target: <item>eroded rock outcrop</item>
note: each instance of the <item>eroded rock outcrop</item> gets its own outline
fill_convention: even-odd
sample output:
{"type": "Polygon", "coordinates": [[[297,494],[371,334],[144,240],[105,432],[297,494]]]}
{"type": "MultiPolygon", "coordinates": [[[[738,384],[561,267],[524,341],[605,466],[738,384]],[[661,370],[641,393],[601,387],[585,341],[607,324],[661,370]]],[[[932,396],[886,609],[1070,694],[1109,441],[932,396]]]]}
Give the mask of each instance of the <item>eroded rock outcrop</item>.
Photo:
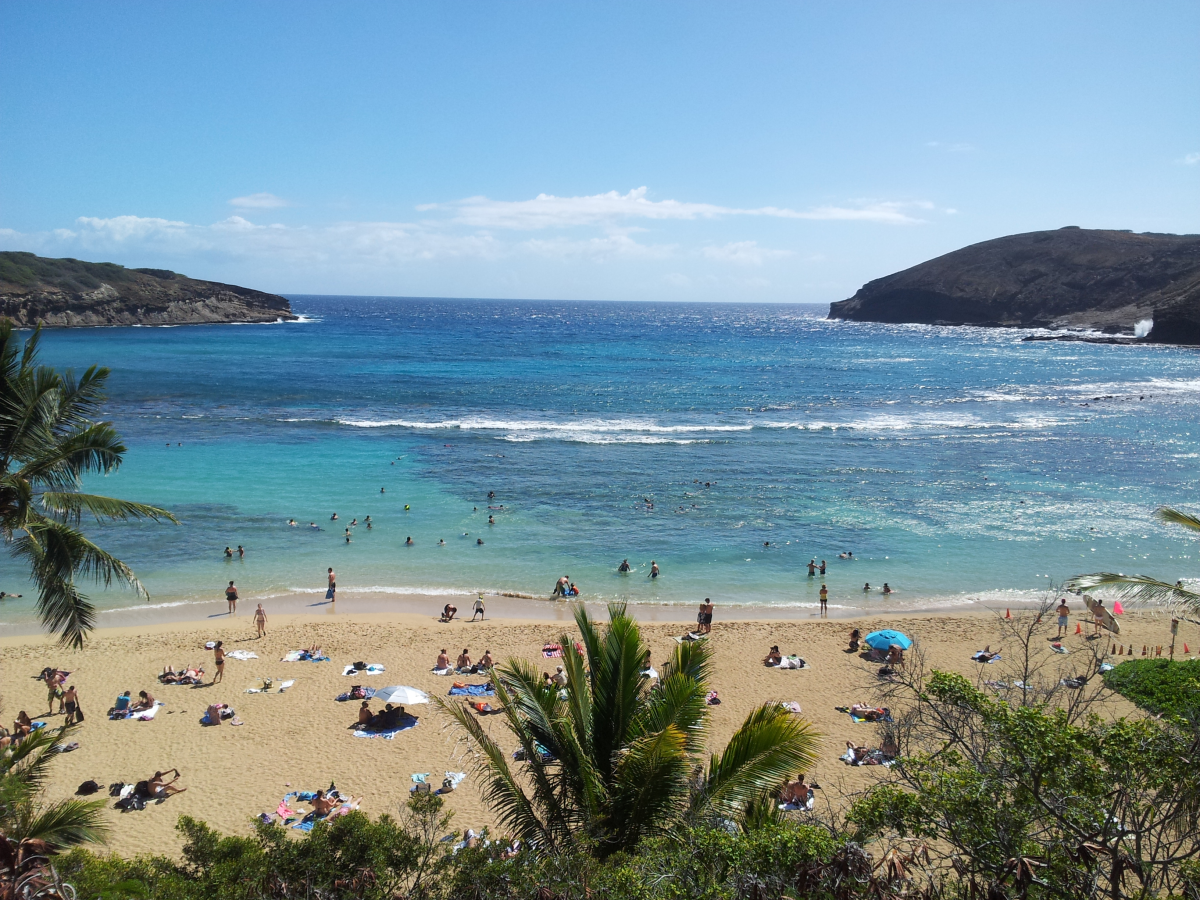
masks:
{"type": "Polygon", "coordinates": [[[112,263],[92,263],[71,259],[50,259],[23,252],[0,252],[0,317],[10,318],[17,326],[28,327],[40,323],[48,327],[67,327],[113,325],[165,325],[270,322],[296,319],[286,298],[238,286],[193,279],[167,270],[153,269],[128,269],[112,263]]]}
{"type": "Polygon", "coordinates": [[[1138,322],[1153,321],[1149,335],[1137,334],[1145,342],[1200,344],[1200,235],[1178,235],[1070,228],[1013,235],[973,245],[866,284],[850,299],[831,304],[829,318],[881,322],[1095,330],[1134,338],[1138,322]]]}

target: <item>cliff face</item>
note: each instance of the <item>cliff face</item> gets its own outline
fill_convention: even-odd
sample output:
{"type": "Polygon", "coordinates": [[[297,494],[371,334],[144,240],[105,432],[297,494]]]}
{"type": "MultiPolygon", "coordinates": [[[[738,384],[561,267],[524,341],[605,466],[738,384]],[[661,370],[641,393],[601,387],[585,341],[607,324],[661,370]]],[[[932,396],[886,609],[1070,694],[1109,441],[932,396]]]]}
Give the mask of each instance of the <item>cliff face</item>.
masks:
{"type": "Polygon", "coordinates": [[[22,328],[40,323],[49,327],[64,327],[110,325],[162,325],[271,322],[296,319],[286,298],[236,286],[193,279],[164,269],[128,269],[112,263],[90,263],[72,259],[50,259],[23,252],[0,252],[0,317],[6,317],[22,328]]]}
{"type": "Polygon", "coordinates": [[[1139,234],[1072,228],[1013,235],[973,245],[866,284],[852,298],[831,304],[829,318],[876,322],[1090,329],[1133,336],[1135,323],[1150,318],[1154,323],[1147,342],[1200,344],[1200,235],[1139,234]]]}

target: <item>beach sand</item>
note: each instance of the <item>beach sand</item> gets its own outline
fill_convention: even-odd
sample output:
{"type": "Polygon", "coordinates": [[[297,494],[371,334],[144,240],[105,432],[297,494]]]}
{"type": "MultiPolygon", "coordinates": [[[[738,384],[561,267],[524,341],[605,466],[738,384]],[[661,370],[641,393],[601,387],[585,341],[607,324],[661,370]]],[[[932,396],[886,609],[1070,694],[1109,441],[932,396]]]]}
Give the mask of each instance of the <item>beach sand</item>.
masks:
{"type": "MultiPolygon", "coordinates": [[[[46,690],[35,678],[45,665],[69,669],[87,719],[74,735],[81,748],[61,756],[51,769],[47,797],[66,798],[85,780],[134,782],[160,769],[179,768],[186,792],[140,811],[120,813],[108,801],[111,835],[106,848],[125,856],[141,852],[177,853],[181,843],[173,827],[181,814],[193,816],[231,834],[248,834],[258,813],[273,811],[288,791],[321,789],[334,782],[341,791],[362,798],[366,814],[396,813],[408,796],[411,772],[429,772],[436,787],[446,771],[471,771],[453,726],[434,704],[414,707],[420,725],[389,740],[354,738],[350,729],[360,702],[334,702],[334,697],[357,683],[375,686],[405,684],[444,697],[455,680],[482,683],[482,677],[437,677],[430,670],[441,647],[453,658],[466,646],[475,660],[488,648],[499,662],[517,656],[553,673],[556,660],[541,658],[542,644],[574,631],[573,622],[509,617],[441,624],[426,614],[345,612],[270,616],[267,637],[256,639],[249,605],[234,617],[97,630],[81,652],[64,650],[42,635],[0,638],[0,715],[9,723],[21,709],[54,725],[62,718],[45,716],[46,690]],[[198,688],[160,685],[155,678],[165,665],[204,665],[211,679],[213,655],[203,643],[223,639],[227,650],[251,650],[258,659],[227,661],[223,684],[198,688]],[[122,690],[147,690],[165,704],[152,722],[109,721],[104,714],[122,690]],[[198,723],[208,704],[220,701],[234,706],[243,726],[203,727],[198,723]],[[286,651],[315,644],[325,649],[330,662],[279,662],[286,651]],[[385,665],[383,675],[344,677],[342,667],[357,660],[385,665]],[[284,693],[245,694],[265,676],[296,683],[284,693]]],[[[896,628],[915,638],[929,666],[977,677],[1005,678],[1003,664],[981,667],[969,659],[975,649],[1003,644],[996,614],[870,616],[852,620],[724,620],[719,606],[711,638],[715,666],[712,686],[723,702],[712,708],[710,750],[719,750],[753,706],[768,700],[795,701],[824,738],[820,761],[809,775],[823,786],[822,802],[836,803],[877,779],[882,769],[848,767],[838,760],[847,740],[874,743],[875,727],[854,724],[834,707],[878,700],[877,666],[845,651],[849,629],[896,628]],[[811,668],[798,671],[767,670],[760,662],[772,643],[806,658],[811,668]]],[[[459,829],[494,824],[472,775],[445,800],[459,829]]],[[[1122,642],[1165,646],[1170,641],[1168,617],[1144,613],[1122,617],[1122,642]]],[[[678,621],[646,621],[642,628],[657,668],[693,619],[678,609],[678,621]]],[[[485,720],[507,751],[515,748],[498,715],[485,720]]],[[[1086,642],[1073,634],[1077,620],[1090,627],[1076,607],[1066,645],[1080,651],[1086,642]]],[[[1133,708],[1117,697],[1108,709],[1124,715],[1133,708]]],[[[1083,663],[1083,654],[1057,658],[1063,666],[1083,663]]]]}

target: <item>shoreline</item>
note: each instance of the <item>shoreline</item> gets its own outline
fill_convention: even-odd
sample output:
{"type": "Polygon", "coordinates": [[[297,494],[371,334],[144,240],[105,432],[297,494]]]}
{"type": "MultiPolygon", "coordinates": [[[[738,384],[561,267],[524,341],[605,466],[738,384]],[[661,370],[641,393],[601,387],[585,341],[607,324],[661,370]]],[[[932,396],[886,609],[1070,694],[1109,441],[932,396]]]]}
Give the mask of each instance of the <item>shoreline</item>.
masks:
{"type": "MultiPolygon", "coordinates": [[[[269,616],[306,617],[328,621],[344,616],[425,616],[436,623],[446,602],[458,605],[458,618],[469,617],[474,598],[472,594],[438,594],[344,591],[334,607],[320,591],[276,594],[260,600],[250,596],[239,601],[237,616],[229,616],[225,600],[172,602],[97,610],[97,632],[120,629],[210,624],[250,617],[259,601],[269,616]]],[[[1017,598],[999,606],[976,598],[954,603],[940,599],[900,606],[895,601],[879,600],[872,606],[848,606],[830,603],[827,614],[822,616],[816,603],[785,605],[715,605],[716,622],[853,620],[882,616],[945,616],[1002,614],[1005,609],[1036,609],[1037,601],[1017,598]]],[[[572,622],[574,600],[558,600],[484,592],[488,619],[529,622],[572,622]]],[[[629,609],[644,623],[695,623],[696,605],[656,603],[628,603],[629,609]]],[[[33,620],[3,623],[4,634],[0,639],[33,637],[44,633],[40,622],[33,620]]],[[[595,615],[603,617],[608,601],[589,601],[585,596],[581,602],[595,615]]]]}

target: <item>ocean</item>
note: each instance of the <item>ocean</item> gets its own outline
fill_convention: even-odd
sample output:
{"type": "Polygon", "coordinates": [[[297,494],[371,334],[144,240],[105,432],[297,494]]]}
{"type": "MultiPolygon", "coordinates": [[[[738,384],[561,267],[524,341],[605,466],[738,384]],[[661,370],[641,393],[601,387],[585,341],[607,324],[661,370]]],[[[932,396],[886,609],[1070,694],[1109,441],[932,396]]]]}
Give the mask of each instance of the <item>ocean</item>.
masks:
{"type": "MultiPolygon", "coordinates": [[[[102,610],[219,600],[229,578],[249,601],[295,592],[323,593],[327,567],[337,569],[340,593],[473,595],[477,590],[547,596],[560,575],[570,576],[586,599],[694,605],[707,596],[722,606],[815,606],[821,582],[828,584],[831,608],[951,609],[977,599],[1000,606],[1037,598],[1067,576],[1094,571],[1146,572],[1171,580],[1196,573],[1195,540],[1150,520],[1157,505],[1193,502],[1200,456],[1200,355],[1191,349],[1021,341],[1024,331],[828,322],[825,306],[647,304],[293,296],[301,322],[264,325],[56,330],[44,333],[43,361],[61,367],[110,366],[110,415],[130,448],[120,473],[90,482],[87,489],[164,506],[182,523],[90,526],[89,532],[133,567],[152,594],[148,604],[125,591],[89,591],[102,610]],[[825,579],[806,576],[809,559],[828,562],[825,579]],[[222,550],[240,545],[246,557],[227,561],[222,550]],[[653,559],[662,577],[646,577],[653,559]]],[[[16,562],[0,562],[0,589],[27,595],[0,605],[3,623],[30,621],[29,584],[16,562]]]]}

